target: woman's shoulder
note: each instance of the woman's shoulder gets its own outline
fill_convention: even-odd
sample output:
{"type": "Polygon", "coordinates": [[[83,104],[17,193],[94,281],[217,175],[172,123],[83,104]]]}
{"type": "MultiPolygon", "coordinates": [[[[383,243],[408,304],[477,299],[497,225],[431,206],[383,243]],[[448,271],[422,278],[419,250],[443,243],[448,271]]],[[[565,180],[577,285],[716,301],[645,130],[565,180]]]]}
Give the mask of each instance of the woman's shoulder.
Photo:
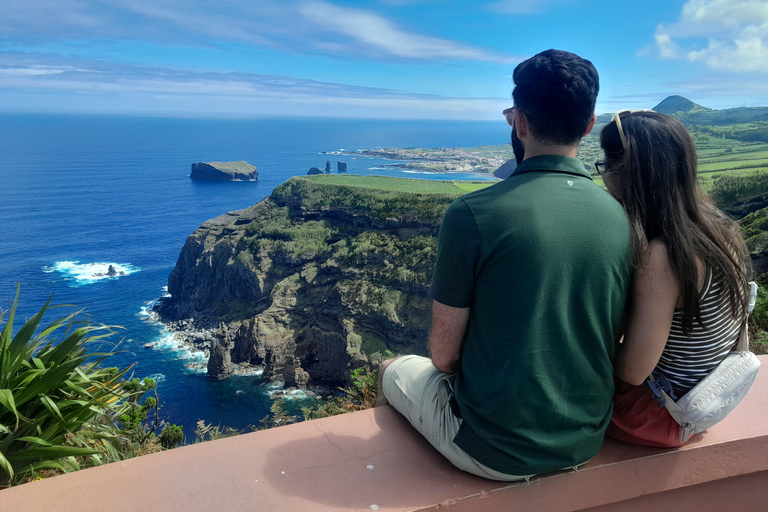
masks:
{"type": "MultiPolygon", "coordinates": [[[[646,250],[646,258],[643,272],[648,274],[653,281],[664,280],[670,280],[668,290],[675,290],[676,294],[680,292],[679,283],[677,276],[672,266],[667,249],[667,245],[663,239],[659,238],[650,241],[646,250]]],[[[707,278],[707,267],[701,257],[695,256],[695,260],[697,269],[697,289],[700,293],[706,284],[707,278]]],[[[682,305],[678,301],[677,308],[682,305]]]]}
{"type": "Polygon", "coordinates": [[[660,238],[657,238],[650,241],[646,249],[644,265],[644,270],[652,270],[659,271],[668,269],[672,270],[666,244],[664,240],[660,238]]]}

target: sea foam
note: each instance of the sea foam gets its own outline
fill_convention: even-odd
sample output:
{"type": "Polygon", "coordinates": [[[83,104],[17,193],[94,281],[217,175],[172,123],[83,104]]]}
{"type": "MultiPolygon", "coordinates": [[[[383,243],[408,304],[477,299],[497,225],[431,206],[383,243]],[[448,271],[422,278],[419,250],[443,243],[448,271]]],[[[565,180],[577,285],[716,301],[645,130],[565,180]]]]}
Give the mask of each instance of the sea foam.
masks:
{"type": "Polygon", "coordinates": [[[96,281],[117,279],[140,271],[141,268],[125,263],[114,263],[104,262],[82,263],[78,261],[59,261],[48,267],[43,267],[43,271],[47,273],[57,273],[64,277],[65,280],[69,282],[70,286],[77,287],[95,283],[96,281]],[[109,266],[114,267],[115,275],[109,275],[109,266]]]}

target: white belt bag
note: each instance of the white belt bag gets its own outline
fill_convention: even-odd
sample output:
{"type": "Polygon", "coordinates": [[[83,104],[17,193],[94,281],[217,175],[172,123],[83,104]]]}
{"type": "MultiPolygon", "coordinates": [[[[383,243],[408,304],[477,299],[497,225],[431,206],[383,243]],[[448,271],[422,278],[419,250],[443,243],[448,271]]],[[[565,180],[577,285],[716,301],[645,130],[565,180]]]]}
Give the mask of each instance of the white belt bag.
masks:
{"type": "Polygon", "coordinates": [[[742,327],[739,339],[733,351],[707,376],[679,400],[674,401],[660,385],[653,375],[649,376],[648,383],[652,390],[663,402],[670,414],[680,425],[679,441],[687,442],[692,435],[703,431],[722,420],[743,399],[757,376],[760,365],[758,358],[749,350],[748,327],[748,315],[753,309],[756,301],[757,287],[756,283],[750,282],[750,289],[747,316],[742,327]]]}

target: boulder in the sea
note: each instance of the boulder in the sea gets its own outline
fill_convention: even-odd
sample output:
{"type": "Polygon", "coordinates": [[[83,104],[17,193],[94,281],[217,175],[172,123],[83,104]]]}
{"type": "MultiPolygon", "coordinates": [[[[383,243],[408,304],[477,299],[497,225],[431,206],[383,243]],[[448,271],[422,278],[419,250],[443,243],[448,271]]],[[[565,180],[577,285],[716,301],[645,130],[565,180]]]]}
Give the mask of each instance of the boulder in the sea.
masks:
{"type": "Polygon", "coordinates": [[[258,179],[258,174],[254,166],[245,161],[234,161],[232,162],[200,162],[192,164],[190,177],[195,180],[230,181],[252,181],[258,179]]]}
{"type": "Polygon", "coordinates": [[[330,172],[332,168],[331,169],[331,165],[330,160],[327,160],[326,164],[325,169],[326,172],[330,172]]]}
{"type": "Polygon", "coordinates": [[[312,175],[323,174],[323,171],[321,170],[317,167],[313,167],[308,170],[307,175],[312,175]]]}
{"type": "Polygon", "coordinates": [[[108,267],[107,276],[114,276],[118,275],[118,273],[114,266],[110,264],[108,267]]]}
{"type": "Polygon", "coordinates": [[[347,170],[347,165],[345,162],[339,161],[337,163],[337,168],[338,172],[346,172],[347,170]]]}

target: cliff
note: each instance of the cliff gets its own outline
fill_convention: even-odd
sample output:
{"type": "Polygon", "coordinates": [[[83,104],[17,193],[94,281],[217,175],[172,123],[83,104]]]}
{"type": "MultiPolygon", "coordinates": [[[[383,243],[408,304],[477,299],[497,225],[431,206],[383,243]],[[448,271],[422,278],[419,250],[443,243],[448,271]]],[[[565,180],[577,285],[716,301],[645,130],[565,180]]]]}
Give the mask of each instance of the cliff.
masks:
{"type": "Polygon", "coordinates": [[[236,161],[232,162],[203,162],[193,163],[191,167],[190,179],[198,180],[229,181],[252,181],[258,179],[258,174],[256,167],[244,161],[236,161]]]}
{"type": "Polygon", "coordinates": [[[264,366],[263,379],[301,387],[310,383],[347,384],[350,371],[365,364],[376,364],[392,353],[425,354],[431,309],[427,291],[436,254],[438,228],[444,211],[457,196],[484,185],[339,175],[293,178],[275,189],[271,196],[252,207],[209,220],[188,237],[168,282],[169,297],[156,306],[161,318],[191,343],[210,352],[208,370],[210,378],[227,378],[236,363],[264,366]]]}

